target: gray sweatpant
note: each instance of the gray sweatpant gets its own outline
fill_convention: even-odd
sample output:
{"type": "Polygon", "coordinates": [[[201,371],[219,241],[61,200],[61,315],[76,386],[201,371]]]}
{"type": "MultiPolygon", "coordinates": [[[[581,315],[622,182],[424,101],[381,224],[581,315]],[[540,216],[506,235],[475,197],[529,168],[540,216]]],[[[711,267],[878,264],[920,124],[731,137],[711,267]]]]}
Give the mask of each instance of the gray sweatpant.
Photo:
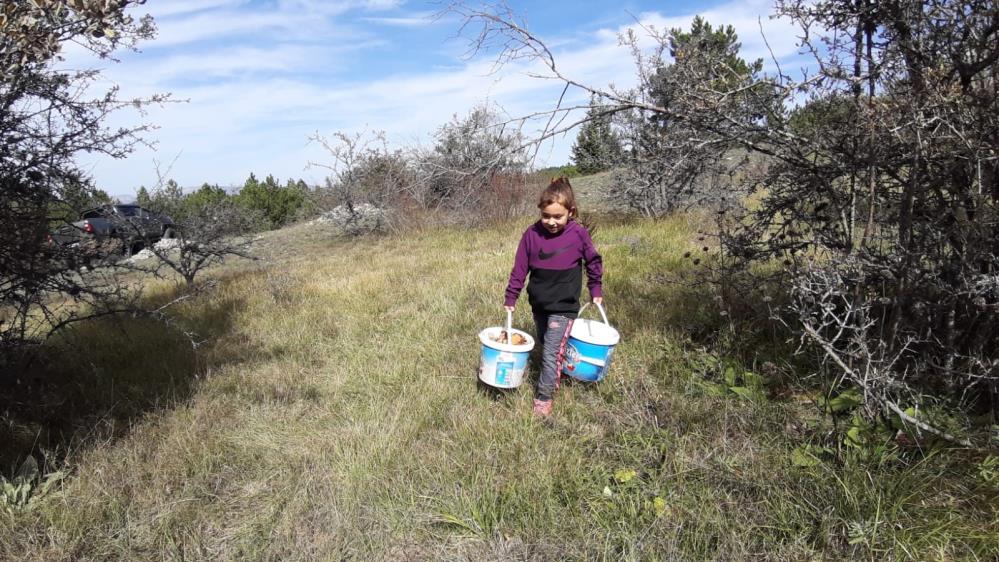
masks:
{"type": "Polygon", "coordinates": [[[538,343],[542,344],[541,359],[541,371],[536,390],[536,398],[540,400],[550,400],[558,386],[559,371],[563,363],[565,345],[573,320],[565,316],[535,312],[534,317],[538,343]]]}

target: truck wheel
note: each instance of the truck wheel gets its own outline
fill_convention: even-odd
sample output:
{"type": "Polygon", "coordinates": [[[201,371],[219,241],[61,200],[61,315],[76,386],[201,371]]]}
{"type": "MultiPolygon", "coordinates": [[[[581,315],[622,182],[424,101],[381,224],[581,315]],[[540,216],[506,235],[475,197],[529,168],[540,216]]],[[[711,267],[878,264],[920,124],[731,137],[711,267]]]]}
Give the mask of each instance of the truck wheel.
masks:
{"type": "Polygon", "coordinates": [[[142,243],[137,241],[125,239],[121,241],[120,249],[122,258],[127,259],[133,257],[136,253],[142,249],[142,243]]]}
{"type": "Polygon", "coordinates": [[[164,231],[162,237],[165,239],[172,239],[176,237],[176,233],[173,227],[167,227],[164,231]]]}

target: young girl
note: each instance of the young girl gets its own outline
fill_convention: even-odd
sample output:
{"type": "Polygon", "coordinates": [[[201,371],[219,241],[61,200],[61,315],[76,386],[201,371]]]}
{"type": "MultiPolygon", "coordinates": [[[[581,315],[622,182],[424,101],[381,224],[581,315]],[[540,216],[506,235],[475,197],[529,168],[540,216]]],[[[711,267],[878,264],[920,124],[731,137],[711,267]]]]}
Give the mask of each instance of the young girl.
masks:
{"type": "Polygon", "coordinates": [[[567,178],[556,178],[542,193],[538,205],[542,217],[524,232],[519,244],[505,294],[505,309],[512,312],[525,280],[530,275],[527,291],[537,330],[537,341],[542,344],[542,366],[534,401],[534,414],[545,418],[551,414],[553,394],[558,384],[568,334],[580,308],[579,298],[582,281],[581,264],[585,262],[589,293],[594,303],[602,303],[602,262],[585,227],[575,221],[578,211],[571,186],[567,178]]]}

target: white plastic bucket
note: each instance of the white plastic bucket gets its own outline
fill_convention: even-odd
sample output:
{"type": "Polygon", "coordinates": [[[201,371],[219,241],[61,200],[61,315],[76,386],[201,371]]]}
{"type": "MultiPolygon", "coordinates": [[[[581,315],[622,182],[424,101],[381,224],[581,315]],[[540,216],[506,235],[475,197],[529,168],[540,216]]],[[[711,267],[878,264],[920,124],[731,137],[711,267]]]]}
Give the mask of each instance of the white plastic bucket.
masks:
{"type": "Polygon", "coordinates": [[[508,312],[506,327],[491,327],[483,330],[478,334],[481,345],[481,355],[479,371],[479,379],[484,383],[494,387],[507,389],[519,387],[523,381],[529,355],[534,346],[534,338],[525,332],[511,328],[512,314],[508,312]],[[519,334],[527,339],[525,344],[516,345],[494,341],[491,337],[498,337],[505,329],[509,339],[514,334],[519,334]]]}
{"type": "MultiPolygon", "coordinates": [[[[596,304],[604,322],[580,318],[574,320],[566,346],[562,370],[564,374],[579,380],[590,382],[599,381],[607,374],[615,345],[621,340],[617,330],[610,326],[605,312],[601,304],[596,304]]],[[[590,303],[586,303],[579,311],[580,316],[590,303]]]]}

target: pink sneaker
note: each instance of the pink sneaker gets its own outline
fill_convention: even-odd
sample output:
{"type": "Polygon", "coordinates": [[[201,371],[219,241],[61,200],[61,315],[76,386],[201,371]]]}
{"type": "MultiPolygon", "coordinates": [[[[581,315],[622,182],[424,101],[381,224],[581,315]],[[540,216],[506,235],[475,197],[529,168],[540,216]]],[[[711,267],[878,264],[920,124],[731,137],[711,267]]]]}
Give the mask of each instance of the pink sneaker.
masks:
{"type": "Polygon", "coordinates": [[[533,402],[533,412],[535,416],[546,418],[552,414],[553,402],[551,399],[547,400],[541,400],[535,399],[533,402]]]}

